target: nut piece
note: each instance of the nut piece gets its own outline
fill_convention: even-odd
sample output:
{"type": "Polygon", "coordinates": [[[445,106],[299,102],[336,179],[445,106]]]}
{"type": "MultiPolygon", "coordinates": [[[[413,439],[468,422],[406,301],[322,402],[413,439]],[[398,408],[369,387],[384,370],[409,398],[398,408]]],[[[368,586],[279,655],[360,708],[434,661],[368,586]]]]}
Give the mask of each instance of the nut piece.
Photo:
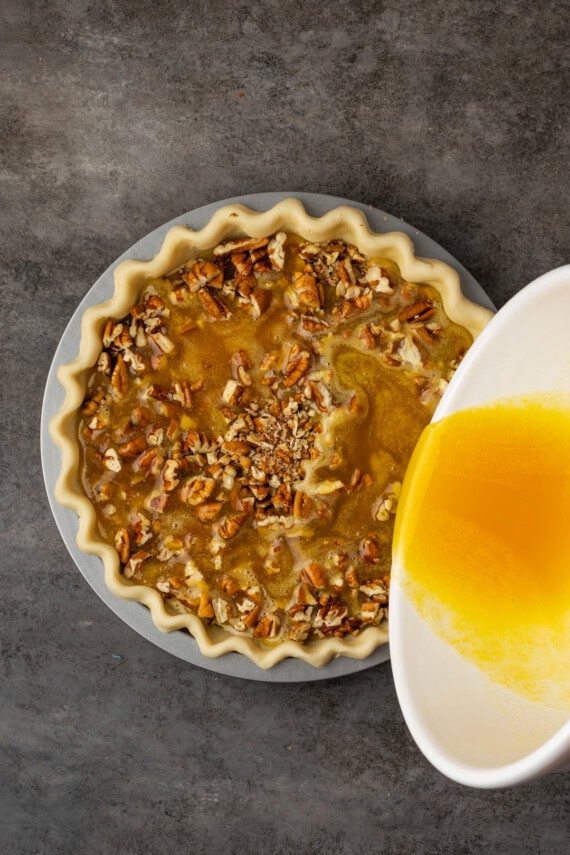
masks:
{"type": "Polygon", "coordinates": [[[288,388],[293,386],[305,375],[309,368],[311,359],[309,351],[301,350],[299,345],[296,342],[291,348],[284,370],[285,377],[284,384],[288,388]]]}
{"type": "Polygon", "coordinates": [[[231,539],[235,536],[246,520],[249,513],[243,512],[227,518],[223,520],[218,529],[219,535],[225,540],[231,539]]]}
{"type": "Polygon", "coordinates": [[[231,406],[236,405],[239,401],[245,389],[245,387],[234,380],[228,380],[222,394],[224,401],[231,406]]]}
{"type": "Polygon", "coordinates": [[[280,622],[276,615],[267,615],[262,617],[253,631],[253,636],[257,638],[273,638],[278,634],[280,627],[280,622]]]}
{"type": "Polygon", "coordinates": [[[293,289],[300,303],[306,306],[316,309],[320,308],[323,302],[324,296],[320,283],[318,284],[316,278],[310,273],[301,271],[294,274],[292,284],[293,289]]]}
{"type": "Polygon", "coordinates": [[[112,472],[117,473],[121,471],[122,465],[120,461],[116,450],[112,448],[108,448],[103,455],[102,461],[105,468],[112,472]]]}
{"type": "Polygon", "coordinates": [[[435,308],[429,301],[421,301],[404,308],[398,313],[398,319],[403,322],[409,323],[426,320],[432,317],[435,313],[435,308]]]}
{"type": "Polygon", "coordinates": [[[313,588],[322,589],[326,586],[327,576],[326,571],[324,567],[316,562],[312,561],[303,570],[301,575],[313,588]]]}
{"type": "Polygon", "coordinates": [[[284,248],[286,243],[287,237],[286,233],[282,232],[278,232],[275,236],[269,243],[267,249],[269,258],[274,269],[277,270],[282,270],[284,266],[285,256],[285,252],[284,248]]]}
{"type": "Polygon", "coordinates": [[[123,569],[123,574],[125,578],[130,578],[137,572],[144,561],[151,557],[151,553],[140,551],[131,556],[131,557],[123,569]]]}
{"type": "Polygon", "coordinates": [[[189,287],[191,292],[196,292],[201,287],[205,285],[216,288],[222,288],[223,284],[223,272],[219,264],[209,261],[205,261],[199,259],[180,275],[189,287]]]}
{"type": "Polygon", "coordinates": [[[203,522],[214,519],[219,513],[223,505],[222,501],[215,501],[213,502],[208,502],[200,504],[196,508],[196,515],[199,520],[203,522]]]}
{"type": "Polygon", "coordinates": [[[119,454],[125,459],[133,459],[146,449],[146,443],[145,439],[141,437],[138,437],[119,446],[118,449],[119,454]]]}
{"type": "Polygon", "coordinates": [[[204,309],[209,316],[215,319],[223,319],[228,317],[228,310],[222,301],[212,295],[208,288],[204,287],[198,291],[198,297],[204,309]]]}
{"type": "Polygon", "coordinates": [[[360,554],[364,563],[374,564],[378,563],[380,559],[380,549],[377,541],[375,537],[370,535],[363,539],[360,545],[360,554]]]}
{"type": "Polygon", "coordinates": [[[115,544],[121,563],[126,564],[129,558],[131,545],[129,532],[125,527],[117,531],[115,535],[115,544]]]}
{"type": "Polygon", "coordinates": [[[216,622],[221,625],[227,622],[232,615],[231,607],[229,603],[222,598],[212,598],[212,605],[216,622]]]}
{"type": "Polygon", "coordinates": [[[252,251],[268,245],[269,241],[269,237],[255,238],[249,238],[244,238],[218,244],[213,251],[214,256],[224,256],[236,252],[252,251]]]}
{"type": "Polygon", "coordinates": [[[124,360],[123,355],[119,353],[111,377],[111,384],[115,398],[122,398],[128,390],[129,380],[128,372],[124,360]]]}
{"type": "Polygon", "coordinates": [[[256,288],[251,294],[252,318],[257,319],[268,310],[271,303],[272,295],[268,289],[256,288]]]}
{"type": "Polygon", "coordinates": [[[213,478],[198,476],[194,476],[185,482],[180,491],[180,499],[192,506],[198,506],[207,500],[211,495],[215,489],[216,483],[213,478]]]}

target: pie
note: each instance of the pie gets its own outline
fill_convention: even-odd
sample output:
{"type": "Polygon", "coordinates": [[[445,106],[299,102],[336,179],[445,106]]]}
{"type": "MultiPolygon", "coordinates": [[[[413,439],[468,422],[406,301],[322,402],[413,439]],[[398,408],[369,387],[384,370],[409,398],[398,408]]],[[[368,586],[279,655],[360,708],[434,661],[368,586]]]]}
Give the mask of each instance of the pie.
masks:
{"type": "Polygon", "coordinates": [[[201,232],[175,226],[168,234],[160,252],[151,262],[125,262],[117,269],[114,299],[85,312],[79,358],[59,371],[68,396],[51,429],[64,454],[56,498],[80,513],[79,546],[103,558],[107,583],[116,594],[146,603],[161,630],[187,627],[207,656],[238,650],[266,668],[290,655],[320,666],[338,653],[362,658],[387,639],[392,532],[402,478],[416,442],[466,350],[490,315],[462,297],[456,272],[441,262],[415,259],[410,239],[401,234],[374,235],[359,210],[341,207],[319,219],[310,218],[297,200],[288,200],[260,215],[235,204],[219,211],[201,232]]]}

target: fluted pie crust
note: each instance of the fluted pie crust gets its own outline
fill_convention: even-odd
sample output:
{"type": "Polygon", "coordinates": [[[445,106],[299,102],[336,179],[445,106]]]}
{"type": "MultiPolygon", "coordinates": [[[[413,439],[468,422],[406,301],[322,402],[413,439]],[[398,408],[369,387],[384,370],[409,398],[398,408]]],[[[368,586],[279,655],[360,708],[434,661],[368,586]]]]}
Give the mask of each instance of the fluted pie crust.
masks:
{"type": "Polygon", "coordinates": [[[112,298],[86,310],[81,321],[81,339],[77,359],[59,368],[58,377],[66,392],[64,404],[50,424],[50,434],[62,452],[61,471],[54,491],[58,503],[77,512],[79,518],[78,545],[83,552],[98,555],[103,562],[106,582],[111,591],[122,598],[139,601],[149,608],[155,624],[163,633],[185,628],[196,639],[202,655],[215,658],[229,652],[241,652],[264,670],[289,657],[300,659],[319,668],[338,655],[363,659],[388,640],[387,624],[366,627],[359,635],[340,638],[331,637],[300,644],[292,640],[285,640],[271,646],[250,637],[231,633],[215,625],[207,626],[194,614],[168,614],[161,593],[153,588],[123,578],[117,550],[99,534],[95,508],[79,484],[80,448],[77,433],[77,417],[85,396],[87,379],[102,350],[102,333],[107,318],[121,319],[139,299],[149,280],[167,275],[192,258],[224,241],[244,236],[261,237],[282,231],[316,242],[337,238],[355,244],[367,257],[387,257],[397,264],[405,280],[433,286],[441,295],[444,310],[450,320],[466,328],[475,339],[492,316],[488,310],[467,300],[462,294],[458,273],[442,261],[415,257],[412,240],[404,233],[377,234],[371,231],[362,211],[346,206],[339,207],[318,218],[309,216],[298,199],[286,199],[265,212],[259,213],[237,204],[219,209],[205,227],[197,232],[180,225],[170,229],[158,254],[149,261],[128,260],[115,269],[115,290],[112,298]]]}

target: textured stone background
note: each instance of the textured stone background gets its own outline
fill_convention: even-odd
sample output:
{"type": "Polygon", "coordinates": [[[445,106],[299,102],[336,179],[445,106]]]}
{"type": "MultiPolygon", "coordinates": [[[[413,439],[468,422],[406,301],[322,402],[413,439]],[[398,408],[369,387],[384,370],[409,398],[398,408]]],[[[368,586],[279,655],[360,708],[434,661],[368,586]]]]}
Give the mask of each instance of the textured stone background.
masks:
{"type": "Polygon", "coordinates": [[[565,102],[563,5],[556,2],[461,2],[457,0],[328,3],[152,2],[98,0],[1,0],[2,161],[0,214],[3,346],[1,589],[0,850],[8,855],[39,853],[220,853],[442,855],[557,853],[568,851],[570,776],[558,776],[506,793],[469,791],[446,781],[427,764],[406,733],[387,666],[331,683],[296,686],[243,683],[187,666],[134,635],[100,603],[72,564],[51,519],[41,480],[38,435],[41,396],[49,363],[66,321],[95,278],[123,250],[153,227],[190,208],[241,193],[277,189],[322,191],[376,204],[414,223],[455,253],[499,304],[537,275],[567,260],[568,159],[563,134],[565,102]]]}

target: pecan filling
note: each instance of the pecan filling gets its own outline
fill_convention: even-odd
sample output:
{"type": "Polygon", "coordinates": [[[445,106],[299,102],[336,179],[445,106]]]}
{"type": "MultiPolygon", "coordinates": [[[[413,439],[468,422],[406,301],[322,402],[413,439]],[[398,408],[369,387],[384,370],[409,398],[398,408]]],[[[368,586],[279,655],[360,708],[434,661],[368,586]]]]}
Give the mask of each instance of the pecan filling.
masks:
{"type": "Polygon", "coordinates": [[[391,538],[401,481],[413,447],[472,338],[445,316],[439,295],[432,287],[405,282],[391,260],[366,258],[356,247],[339,240],[311,244],[293,235],[280,234],[225,242],[164,278],[151,281],[126,319],[108,321],[102,333],[102,353],[90,377],[79,426],[82,447],[82,482],[95,507],[102,535],[116,546],[125,579],[157,588],[170,612],[190,611],[205,621],[273,643],[289,638],[298,641],[357,633],[386,619],[388,606],[391,538]]]}

